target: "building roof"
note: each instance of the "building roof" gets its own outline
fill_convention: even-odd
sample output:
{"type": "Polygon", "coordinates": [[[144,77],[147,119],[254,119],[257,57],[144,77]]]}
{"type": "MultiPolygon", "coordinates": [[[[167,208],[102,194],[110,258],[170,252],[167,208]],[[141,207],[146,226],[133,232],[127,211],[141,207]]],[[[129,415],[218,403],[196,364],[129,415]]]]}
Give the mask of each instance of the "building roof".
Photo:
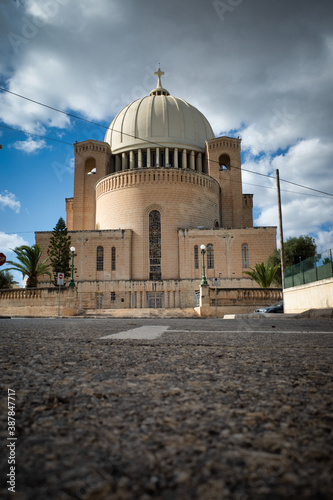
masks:
{"type": "Polygon", "coordinates": [[[129,150],[149,147],[154,148],[159,146],[200,151],[204,151],[206,140],[215,138],[212,128],[208,121],[202,113],[196,108],[182,99],[172,96],[162,85],[160,76],[164,74],[160,69],[154,74],[158,76],[157,87],[151,91],[149,95],[134,101],[121,110],[111,123],[105,137],[105,142],[110,144],[112,153],[118,153],[129,150]]]}

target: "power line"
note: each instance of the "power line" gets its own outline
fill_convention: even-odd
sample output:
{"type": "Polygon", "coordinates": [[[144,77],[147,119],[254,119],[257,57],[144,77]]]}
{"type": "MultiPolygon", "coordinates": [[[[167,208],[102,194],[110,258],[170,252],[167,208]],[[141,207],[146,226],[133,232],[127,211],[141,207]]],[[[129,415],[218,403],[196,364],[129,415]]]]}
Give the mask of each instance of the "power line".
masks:
{"type": "Polygon", "coordinates": [[[0,127],[24,133],[24,134],[40,138],[45,139],[72,146],[73,144],[68,142],[52,138],[36,134],[22,130],[0,124],[0,127]]]}
{"type": "MultiPolygon", "coordinates": [[[[281,192],[291,193],[294,194],[298,194],[303,196],[307,196],[315,197],[323,199],[333,199],[329,196],[321,196],[313,194],[298,192],[300,191],[293,191],[281,189],[281,192]]],[[[247,185],[269,189],[276,191],[276,187],[259,185],[245,182],[233,181],[231,182],[238,182],[244,185],[247,185]]]]}
{"type": "MultiPolygon", "coordinates": [[[[67,112],[21,95],[8,90],[4,88],[0,87],[0,90],[8,93],[15,96],[44,107],[60,113],[70,117],[76,119],[95,125],[108,130],[111,128],[98,123],[67,112]]],[[[280,182],[286,182],[301,188],[311,190],[328,196],[333,197],[333,194],[326,192],[290,181],[280,178],[280,182]]],[[[126,136],[141,140],[150,144],[153,144],[159,147],[163,147],[164,146],[153,141],[130,134],[113,129],[112,130],[117,133],[121,133],[126,136]]],[[[254,171],[249,170],[242,167],[231,166],[231,168],[235,168],[252,174],[270,178],[271,179],[277,179],[269,175],[254,171]]],[[[43,138],[66,144],[73,145],[72,144],[62,141],[45,137],[43,138]]],[[[24,132],[29,135],[33,135],[37,137],[42,137],[35,134],[24,132]]],[[[219,162],[215,160],[209,160],[214,163],[219,164],[219,162]]],[[[0,125],[4,128],[11,128],[0,125]]]]}

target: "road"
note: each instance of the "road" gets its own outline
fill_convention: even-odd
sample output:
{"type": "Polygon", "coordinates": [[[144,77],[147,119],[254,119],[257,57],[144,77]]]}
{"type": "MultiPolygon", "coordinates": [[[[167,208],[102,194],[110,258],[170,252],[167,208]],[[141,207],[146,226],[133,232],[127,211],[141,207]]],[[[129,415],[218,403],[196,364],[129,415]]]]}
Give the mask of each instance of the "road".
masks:
{"type": "Polygon", "coordinates": [[[328,320],[282,320],[273,316],[267,319],[244,320],[198,319],[1,319],[1,431],[3,447],[1,497],[19,500],[105,500],[262,499],[331,499],[333,490],[333,422],[332,381],[333,322],[328,320]],[[15,484],[15,496],[8,490],[11,486],[9,480],[15,484]]]}

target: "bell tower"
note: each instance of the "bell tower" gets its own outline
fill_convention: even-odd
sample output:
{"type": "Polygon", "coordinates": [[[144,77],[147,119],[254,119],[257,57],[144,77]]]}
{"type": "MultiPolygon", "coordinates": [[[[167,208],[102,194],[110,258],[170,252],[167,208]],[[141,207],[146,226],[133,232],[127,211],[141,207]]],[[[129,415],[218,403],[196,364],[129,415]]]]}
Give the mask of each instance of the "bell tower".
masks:
{"type": "Polygon", "coordinates": [[[241,162],[241,139],[223,136],[206,141],[206,153],[208,174],[214,178],[219,182],[221,189],[221,199],[220,203],[221,211],[221,226],[225,228],[230,227],[230,228],[253,227],[253,219],[252,215],[253,203],[253,195],[242,195],[241,162]]]}
{"type": "Polygon", "coordinates": [[[109,144],[100,141],[88,140],[74,144],[75,161],[74,184],[74,197],[66,200],[67,226],[69,230],[92,230],[96,229],[95,224],[96,209],[95,194],[95,188],[96,182],[109,173],[109,168],[111,153],[109,144]]]}

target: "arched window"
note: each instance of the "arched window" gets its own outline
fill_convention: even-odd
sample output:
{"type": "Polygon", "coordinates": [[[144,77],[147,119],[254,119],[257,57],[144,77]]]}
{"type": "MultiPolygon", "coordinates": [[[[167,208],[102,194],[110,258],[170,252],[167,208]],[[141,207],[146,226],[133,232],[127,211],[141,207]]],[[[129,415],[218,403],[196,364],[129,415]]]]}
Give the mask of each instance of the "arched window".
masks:
{"type": "Polygon", "coordinates": [[[114,247],[112,247],[111,254],[111,269],[112,271],[116,270],[116,248],[114,247]]]}
{"type": "Polygon", "coordinates": [[[242,247],[242,267],[245,268],[249,268],[249,253],[248,244],[243,244],[242,247]]]}
{"type": "Polygon", "coordinates": [[[219,158],[219,170],[221,171],[225,170],[229,170],[230,168],[230,158],[228,154],[221,154],[219,158]]]}
{"type": "Polygon", "coordinates": [[[199,269],[199,254],[198,245],[195,245],[194,248],[194,265],[195,269],[199,269]]]}
{"type": "Polygon", "coordinates": [[[212,244],[208,244],[207,247],[207,269],[214,269],[214,248],[212,244]]]}
{"type": "Polygon", "coordinates": [[[161,269],[161,216],[160,212],[156,210],[152,210],[149,214],[149,261],[150,265],[149,278],[151,280],[162,280],[161,269]]]}
{"type": "Polygon", "coordinates": [[[96,257],[96,270],[99,271],[103,271],[104,254],[104,250],[102,246],[98,246],[97,248],[96,257]]]}

